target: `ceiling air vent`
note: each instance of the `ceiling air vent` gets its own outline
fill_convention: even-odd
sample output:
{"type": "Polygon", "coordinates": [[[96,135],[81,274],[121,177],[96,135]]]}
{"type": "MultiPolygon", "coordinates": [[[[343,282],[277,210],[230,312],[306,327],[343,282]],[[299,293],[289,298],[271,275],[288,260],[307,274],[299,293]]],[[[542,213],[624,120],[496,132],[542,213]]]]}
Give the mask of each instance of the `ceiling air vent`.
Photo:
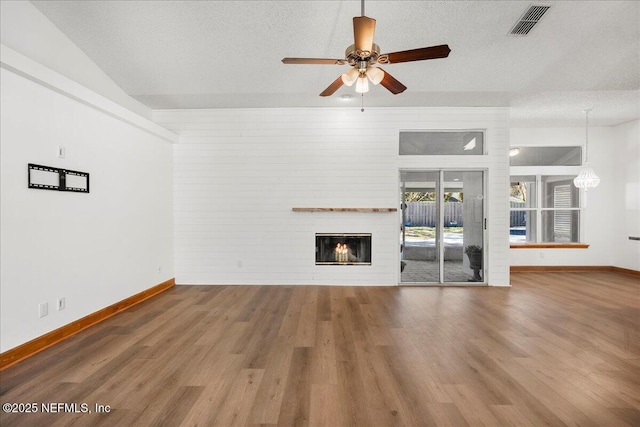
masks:
{"type": "Polygon", "coordinates": [[[514,26],[511,30],[509,34],[514,35],[527,35],[534,28],[544,15],[551,6],[545,5],[532,5],[522,16],[519,20],[514,26]]]}

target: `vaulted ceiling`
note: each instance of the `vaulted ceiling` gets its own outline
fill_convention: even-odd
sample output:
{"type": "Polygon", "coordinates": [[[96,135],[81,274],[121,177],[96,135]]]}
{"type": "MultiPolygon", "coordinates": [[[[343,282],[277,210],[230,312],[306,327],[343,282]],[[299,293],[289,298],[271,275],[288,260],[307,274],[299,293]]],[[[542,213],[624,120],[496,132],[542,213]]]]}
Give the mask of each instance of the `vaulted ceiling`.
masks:
{"type": "MultiPolygon", "coordinates": [[[[584,108],[592,108],[592,124],[613,125],[640,118],[640,1],[546,1],[551,7],[528,36],[508,35],[512,27],[532,3],[525,1],[366,1],[364,14],[377,20],[375,41],[384,53],[447,43],[452,51],[448,59],[386,65],[385,69],[409,88],[396,96],[377,85],[363,97],[366,106],[510,106],[513,125],[582,125],[584,108]]],[[[348,67],[335,65],[283,65],[282,57],[312,57],[343,58],[346,47],[353,43],[352,17],[360,15],[360,0],[341,1],[35,1],[31,2],[130,95],[153,108],[311,107],[360,106],[359,96],[347,102],[339,95],[354,94],[354,88],[342,87],[334,96],[325,98],[317,95],[348,67]]]]}

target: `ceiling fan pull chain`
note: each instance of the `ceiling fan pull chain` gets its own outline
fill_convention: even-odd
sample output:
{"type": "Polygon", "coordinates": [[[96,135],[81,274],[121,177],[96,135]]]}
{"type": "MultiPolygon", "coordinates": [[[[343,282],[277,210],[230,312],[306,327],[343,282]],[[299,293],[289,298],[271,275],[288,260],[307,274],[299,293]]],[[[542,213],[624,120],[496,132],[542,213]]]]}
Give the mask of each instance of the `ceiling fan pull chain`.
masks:
{"type": "Polygon", "coordinates": [[[364,93],[362,93],[361,96],[361,112],[364,112],[364,93]]]}

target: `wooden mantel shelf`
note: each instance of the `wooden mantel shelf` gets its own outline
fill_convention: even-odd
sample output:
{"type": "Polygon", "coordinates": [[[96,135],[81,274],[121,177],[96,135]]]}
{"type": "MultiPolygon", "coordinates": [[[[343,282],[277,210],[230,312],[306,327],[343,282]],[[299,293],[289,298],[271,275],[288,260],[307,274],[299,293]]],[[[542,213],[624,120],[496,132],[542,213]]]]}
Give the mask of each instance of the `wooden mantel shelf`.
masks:
{"type": "Polygon", "coordinates": [[[291,211],[298,212],[397,212],[397,208],[336,208],[302,207],[293,207],[291,211]]]}

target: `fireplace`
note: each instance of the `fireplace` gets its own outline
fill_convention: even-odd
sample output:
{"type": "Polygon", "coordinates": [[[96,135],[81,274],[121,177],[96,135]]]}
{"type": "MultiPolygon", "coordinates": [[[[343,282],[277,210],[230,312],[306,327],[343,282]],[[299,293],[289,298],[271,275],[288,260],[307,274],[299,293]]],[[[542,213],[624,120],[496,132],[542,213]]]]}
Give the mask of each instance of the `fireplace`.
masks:
{"type": "Polygon", "coordinates": [[[340,234],[316,233],[316,265],[371,265],[371,234],[340,234]]]}

